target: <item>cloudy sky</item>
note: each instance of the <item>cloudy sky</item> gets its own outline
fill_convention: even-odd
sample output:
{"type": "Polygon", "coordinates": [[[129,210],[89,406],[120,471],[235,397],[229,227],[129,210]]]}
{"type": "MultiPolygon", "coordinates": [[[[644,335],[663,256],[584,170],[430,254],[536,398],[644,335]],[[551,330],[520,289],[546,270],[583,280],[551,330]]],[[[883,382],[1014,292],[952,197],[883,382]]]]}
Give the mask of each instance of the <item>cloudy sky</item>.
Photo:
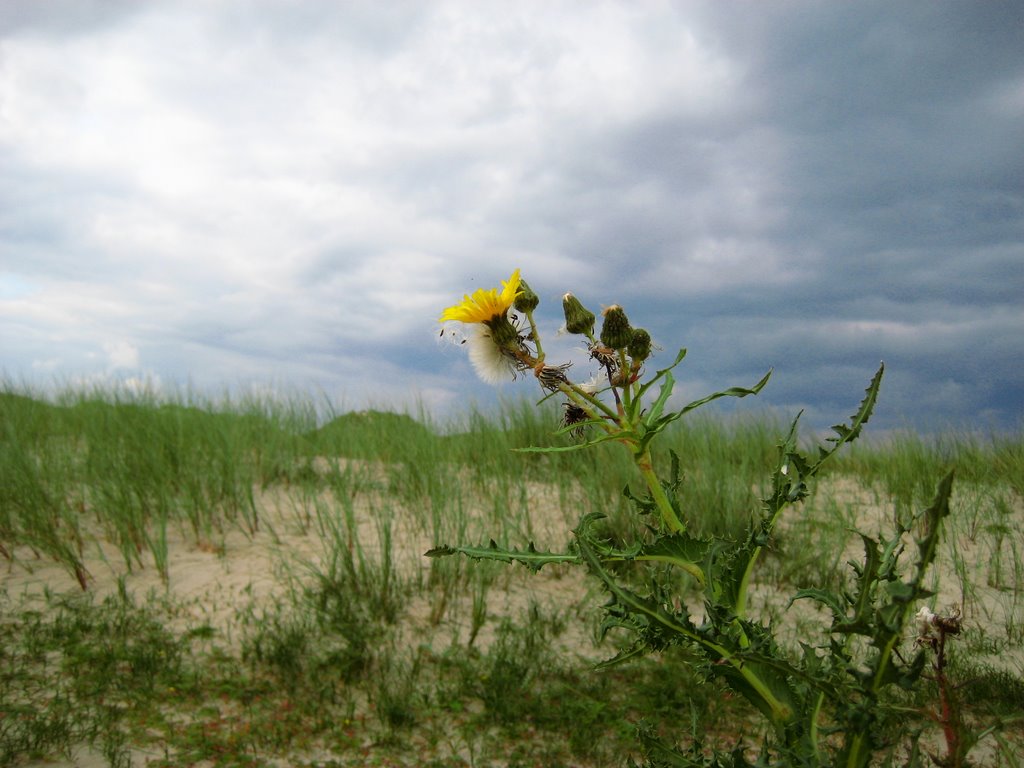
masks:
{"type": "Polygon", "coordinates": [[[444,2],[5,0],[0,6],[0,377],[21,387],[142,382],[165,391],[314,393],[346,408],[427,406],[442,415],[538,392],[532,381],[489,387],[475,379],[463,349],[438,342],[438,314],[468,291],[497,285],[518,266],[542,299],[539,313],[551,358],[583,361],[571,337],[558,337],[561,293],[572,291],[594,310],[616,302],[653,335],[666,362],[684,345],[690,354],[678,371],[681,399],[752,382],[774,367],[773,381],[749,409],[769,407],[825,426],[849,415],[881,359],[888,369],[876,420],[880,427],[1019,427],[1024,406],[1024,6],[1018,3],[872,2],[444,2]]]}

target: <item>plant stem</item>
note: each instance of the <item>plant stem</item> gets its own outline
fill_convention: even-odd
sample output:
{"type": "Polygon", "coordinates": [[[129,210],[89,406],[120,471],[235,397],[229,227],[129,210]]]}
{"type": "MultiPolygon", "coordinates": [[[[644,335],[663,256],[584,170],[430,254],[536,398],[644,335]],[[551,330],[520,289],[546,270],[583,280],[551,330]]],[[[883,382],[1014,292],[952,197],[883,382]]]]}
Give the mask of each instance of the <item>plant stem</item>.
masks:
{"type": "MultiPolygon", "coordinates": [[[[755,565],[764,546],[755,546],[750,553],[737,591],[736,603],[733,607],[737,617],[744,618],[746,614],[747,597],[750,583],[755,565]]],[[[770,532],[774,530],[777,521],[782,511],[782,506],[772,514],[766,530],[770,532]]]]}
{"type": "Polygon", "coordinates": [[[533,310],[524,312],[528,320],[531,330],[530,339],[536,348],[537,358],[539,362],[543,362],[545,356],[543,351],[541,342],[533,316],[533,310]]]}
{"type": "Polygon", "coordinates": [[[663,522],[671,533],[680,533],[685,531],[685,526],[679,519],[674,508],[653,468],[650,452],[648,448],[644,448],[642,452],[634,454],[634,460],[649,489],[651,496],[661,513],[663,522]]]}
{"type": "Polygon", "coordinates": [[[623,394],[623,402],[626,412],[632,413],[632,385],[629,380],[630,368],[628,360],[624,351],[619,349],[619,374],[621,386],[623,394]]]}
{"type": "Polygon", "coordinates": [[[959,767],[964,764],[965,751],[961,733],[962,723],[957,710],[953,696],[952,686],[945,672],[946,663],[945,656],[945,643],[947,634],[944,628],[939,627],[936,645],[936,659],[933,666],[939,691],[940,707],[939,721],[945,738],[947,754],[945,760],[946,765],[959,767]]]}

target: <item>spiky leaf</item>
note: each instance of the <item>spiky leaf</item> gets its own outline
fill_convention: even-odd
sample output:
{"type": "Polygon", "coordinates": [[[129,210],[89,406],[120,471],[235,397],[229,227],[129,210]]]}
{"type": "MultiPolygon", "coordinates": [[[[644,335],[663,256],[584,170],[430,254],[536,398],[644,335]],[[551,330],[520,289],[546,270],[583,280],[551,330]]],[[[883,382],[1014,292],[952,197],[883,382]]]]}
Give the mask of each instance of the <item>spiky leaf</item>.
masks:
{"type": "Polygon", "coordinates": [[[487,547],[461,546],[455,547],[444,545],[430,549],[424,555],[428,557],[442,557],[456,555],[461,555],[480,560],[490,560],[508,563],[518,562],[524,565],[532,571],[537,572],[545,565],[556,563],[579,563],[578,555],[570,553],[555,553],[538,551],[531,541],[526,550],[508,549],[500,548],[492,538],[487,547]]]}

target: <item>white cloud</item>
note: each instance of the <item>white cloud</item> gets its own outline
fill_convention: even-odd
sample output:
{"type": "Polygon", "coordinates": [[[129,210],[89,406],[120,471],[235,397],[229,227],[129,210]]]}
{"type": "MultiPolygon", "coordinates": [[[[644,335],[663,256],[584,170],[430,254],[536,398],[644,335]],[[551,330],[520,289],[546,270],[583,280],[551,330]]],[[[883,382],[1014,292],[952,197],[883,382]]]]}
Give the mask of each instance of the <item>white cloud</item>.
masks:
{"type": "Polygon", "coordinates": [[[139,368],[139,351],[137,347],[125,341],[114,341],[110,342],[105,342],[102,346],[107,358],[107,363],[110,369],[124,369],[135,370],[139,368]]]}

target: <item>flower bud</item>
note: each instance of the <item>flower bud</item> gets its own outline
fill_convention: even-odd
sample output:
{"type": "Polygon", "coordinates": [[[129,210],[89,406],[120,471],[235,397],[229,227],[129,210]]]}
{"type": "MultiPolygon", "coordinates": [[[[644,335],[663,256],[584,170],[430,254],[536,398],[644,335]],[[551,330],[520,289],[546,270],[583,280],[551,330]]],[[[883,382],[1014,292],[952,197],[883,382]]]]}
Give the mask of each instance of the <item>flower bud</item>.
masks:
{"type": "Polygon", "coordinates": [[[516,310],[524,313],[530,313],[539,305],[539,298],[536,293],[532,290],[525,280],[521,280],[519,286],[519,292],[514,301],[514,306],[516,310]]]}
{"type": "Polygon", "coordinates": [[[626,351],[635,364],[643,362],[650,356],[652,343],[650,335],[645,329],[634,329],[626,351]]]}
{"type": "Polygon", "coordinates": [[[566,329],[569,333],[592,335],[595,321],[595,315],[584,307],[572,293],[566,293],[563,297],[563,307],[566,323],[566,329]]]}
{"type": "Polygon", "coordinates": [[[505,314],[484,323],[490,330],[490,335],[493,340],[494,344],[500,348],[513,350],[518,349],[520,345],[519,338],[519,331],[512,323],[505,314]]]}
{"type": "Polygon", "coordinates": [[[617,305],[611,305],[602,312],[604,318],[600,336],[601,343],[612,349],[623,349],[630,343],[633,333],[627,317],[621,306],[617,305]]]}

